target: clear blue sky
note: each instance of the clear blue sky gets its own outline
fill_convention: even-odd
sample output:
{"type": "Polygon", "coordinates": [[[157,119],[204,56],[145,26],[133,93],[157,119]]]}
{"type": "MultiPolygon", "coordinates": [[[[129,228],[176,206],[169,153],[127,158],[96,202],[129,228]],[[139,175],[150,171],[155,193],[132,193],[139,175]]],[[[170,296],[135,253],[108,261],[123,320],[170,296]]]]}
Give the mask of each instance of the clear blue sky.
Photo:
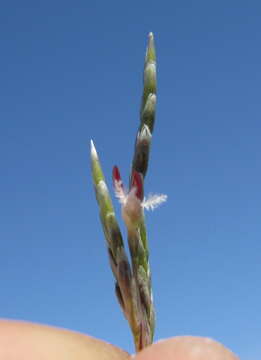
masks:
{"type": "Polygon", "coordinates": [[[261,292],[260,279],[261,267],[260,182],[261,178],[260,145],[261,24],[260,20],[261,6],[259,1],[91,1],[48,1],[38,2],[26,0],[3,2],[0,15],[1,73],[0,98],[0,161],[1,167],[0,190],[1,196],[0,223],[0,316],[45,323],[85,332],[113,343],[133,352],[132,338],[114,295],[113,280],[109,266],[90,175],[89,152],[90,137],[94,139],[110,188],[112,165],[118,164],[126,181],[128,176],[137,126],[142,86],[142,73],[147,33],[154,31],[158,58],[158,108],[146,192],[160,192],[168,194],[168,202],[155,212],[147,214],[157,321],[156,339],[182,334],[210,336],[224,343],[246,360],[261,359],[261,292]]]}

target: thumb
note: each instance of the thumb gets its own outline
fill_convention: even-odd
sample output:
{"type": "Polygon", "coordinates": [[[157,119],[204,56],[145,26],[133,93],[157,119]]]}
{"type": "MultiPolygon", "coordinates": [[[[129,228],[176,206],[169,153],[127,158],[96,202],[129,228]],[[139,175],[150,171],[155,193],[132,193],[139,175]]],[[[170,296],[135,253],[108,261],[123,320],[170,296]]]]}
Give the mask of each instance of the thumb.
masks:
{"type": "Polygon", "coordinates": [[[221,344],[211,339],[207,338],[191,336],[179,336],[176,337],[160,341],[146,348],[135,356],[133,359],[138,360],[206,360],[239,360],[239,358],[221,344]]]}

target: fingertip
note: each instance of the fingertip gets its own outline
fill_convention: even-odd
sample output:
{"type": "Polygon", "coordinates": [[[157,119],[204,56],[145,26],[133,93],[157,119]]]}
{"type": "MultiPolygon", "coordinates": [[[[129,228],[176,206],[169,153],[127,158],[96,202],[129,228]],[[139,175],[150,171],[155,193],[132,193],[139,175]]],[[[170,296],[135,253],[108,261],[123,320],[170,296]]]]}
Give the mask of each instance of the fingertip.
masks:
{"type": "Polygon", "coordinates": [[[159,341],[153,344],[142,351],[133,358],[133,360],[179,360],[239,360],[239,358],[228,349],[218,342],[213,339],[193,336],[179,336],[168,339],[159,341]]]}

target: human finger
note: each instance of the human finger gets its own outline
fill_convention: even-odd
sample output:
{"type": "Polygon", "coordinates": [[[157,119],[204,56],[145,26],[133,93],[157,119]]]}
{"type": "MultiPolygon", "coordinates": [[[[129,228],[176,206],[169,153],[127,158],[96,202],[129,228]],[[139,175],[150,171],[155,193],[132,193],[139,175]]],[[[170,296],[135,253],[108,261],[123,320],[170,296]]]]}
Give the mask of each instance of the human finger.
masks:
{"type": "Polygon", "coordinates": [[[23,359],[32,360],[38,359],[45,360],[128,360],[130,355],[118,348],[101,340],[75,332],[48,326],[25,322],[5,320],[0,320],[0,359],[11,360],[23,359]]]}
{"type": "Polygon", "coordinates": [[[157,343],[153,344],[142,351],[133,358],[136,360],[204,360],[239,360],[239,358],[235,355],[228,349],[218,342],[208,338],[199,337],[191,336],[180,336],[157,342],[157,343]]]}

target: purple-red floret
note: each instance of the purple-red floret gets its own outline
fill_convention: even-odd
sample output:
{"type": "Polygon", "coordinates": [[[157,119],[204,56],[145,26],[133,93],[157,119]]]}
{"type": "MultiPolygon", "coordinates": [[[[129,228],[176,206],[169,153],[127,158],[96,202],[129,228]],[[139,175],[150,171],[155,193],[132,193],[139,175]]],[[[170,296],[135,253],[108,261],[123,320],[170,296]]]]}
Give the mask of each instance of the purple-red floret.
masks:
{"type": "Polygon", "coordinates": [[[143,201],[144,194],[143,183],[143,179],[142,174],[138,172],[135,170],[133,170],[132,177],[131,188],[135,187],[136,189],[136,193],[135,193],[137,197],[140,201],[143,201]]]}

